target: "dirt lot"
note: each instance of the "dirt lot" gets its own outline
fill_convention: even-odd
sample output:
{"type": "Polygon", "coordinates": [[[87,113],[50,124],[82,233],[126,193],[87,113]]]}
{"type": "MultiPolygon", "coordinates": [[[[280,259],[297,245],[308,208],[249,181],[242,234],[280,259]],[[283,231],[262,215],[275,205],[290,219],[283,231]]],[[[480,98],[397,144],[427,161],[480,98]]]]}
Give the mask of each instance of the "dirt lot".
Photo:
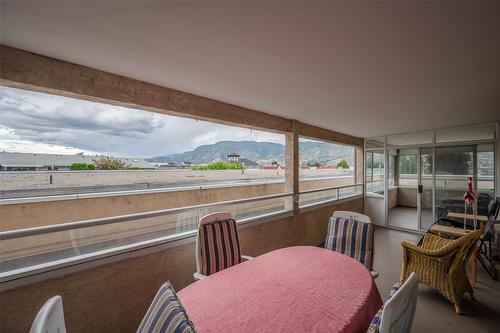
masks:
{"type": "MultiPolygon", "coordinates": [[[[239,170],[204,171],[182,170],[148,170],[114,171],[36,171],[14,172],[0,172],[0,198],[6,198],[41,195],[99,192],[176,187],[183,186],[218,184],[228,184],[244,182],[271,182],[284,180],[285,170],[279,169],[275,170],[247,169],[243,173],[239,170]]],[[[310,179],[326,177],[339,177],[352,175],[352,170],[330,170],[300,169],[301,179],[310,179]]]]}

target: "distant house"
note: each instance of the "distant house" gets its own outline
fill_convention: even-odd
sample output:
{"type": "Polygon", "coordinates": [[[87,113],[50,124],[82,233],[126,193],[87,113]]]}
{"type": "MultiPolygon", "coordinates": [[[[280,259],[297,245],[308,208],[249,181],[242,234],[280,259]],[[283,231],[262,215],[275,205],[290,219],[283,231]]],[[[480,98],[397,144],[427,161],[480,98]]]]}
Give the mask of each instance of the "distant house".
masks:
{"type": "MultiPolygon", "coordinates": [[[[90,156],[74,155],[52,154],[17,153],[5,152],[0,152],[0,171],[58,171],[70,170],[70,166],[74,163],[79,163],[94,164],[93,160],[99,159],[105,156],[90,156]]],[[[156,169],[153,165],[145,161],[141,158],[115,158],[134,168],[147,169],[156,169]]]]}
{"type": "Polygon", "coordinates": [[[258,168],[260,165],[256,162],[249,159],[244,158],[240,158],[239,161],[240,163],[244,164],[246,168],[252,168],[254,167],[258,168]]]}
{"type": "Polygon", "coordinates": [[[182,168],[182,166],[176,163],[172,162],[169,162],[165,163],[154,163],[154,166],[161,170],[164,169],[178,169],[182,168]]]}
{"type": "Polygon", "coordinates": [[[231,162],[239,162],[240,155],[236,153],[233,152],[233,153],[228,154],[227,157],[228,161],[231,162]]]}

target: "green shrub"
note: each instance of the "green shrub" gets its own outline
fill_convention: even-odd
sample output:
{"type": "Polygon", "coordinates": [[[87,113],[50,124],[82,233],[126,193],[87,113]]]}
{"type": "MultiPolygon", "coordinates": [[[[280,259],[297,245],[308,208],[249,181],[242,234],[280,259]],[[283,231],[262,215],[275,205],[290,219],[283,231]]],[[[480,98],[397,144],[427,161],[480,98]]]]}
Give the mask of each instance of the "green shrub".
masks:
{"type": "Polygon", "coordinates": [[[94,170],[95,168],[96,167],[92,164],[80,163],[74,163],[70,165],[70,170],[94,170]]]}
{"type": "Polygon", "coordinates": [[[338,167],[336,168],[341,168],[345,169],[349,168],[349,165],[347,161],[346,160],[342,160],[338,162],[336,166],[338,167]]]}
{"type": "Polygon", "coordinates": [[[320,161],[312,160],[311,160],[307,162],[307,165],[311,167],[318,167],[322,165],[320,161]]]}
{"type": "Polygon", "coordinates": [[[243,165],[239,162],[231,162],[219,161],[215,161],[206,165],[200,165],[194,166],[193,165],[192,170],[241,170],[243,165]]]}

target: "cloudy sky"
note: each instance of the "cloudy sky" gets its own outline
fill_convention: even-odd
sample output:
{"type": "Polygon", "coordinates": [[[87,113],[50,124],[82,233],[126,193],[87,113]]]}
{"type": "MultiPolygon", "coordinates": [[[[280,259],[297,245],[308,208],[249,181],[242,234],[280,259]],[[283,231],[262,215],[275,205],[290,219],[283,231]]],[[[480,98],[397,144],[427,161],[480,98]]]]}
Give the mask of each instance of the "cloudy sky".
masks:
{"type": "Polygon", "coordinates": [[[248,140],[284,143],[284,135],[259,131],[164,115],[143,111],[40,93],[4,87],[0,87],[0,151],[16,152],[72,154],[79,152],[112,155],[118,157],[148,157],[181,152],[193,149],[200,145],[213,143],[224,140],[242,141],[248,140]]]}

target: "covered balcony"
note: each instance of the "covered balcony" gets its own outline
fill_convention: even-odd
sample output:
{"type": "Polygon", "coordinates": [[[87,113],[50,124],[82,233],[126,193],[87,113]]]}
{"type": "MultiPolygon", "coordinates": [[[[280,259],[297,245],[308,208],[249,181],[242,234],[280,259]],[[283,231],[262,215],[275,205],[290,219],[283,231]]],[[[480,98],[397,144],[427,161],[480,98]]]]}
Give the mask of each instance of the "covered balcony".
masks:
{"type": "Polygon", "coordinates": [[[500,247],[500,217],[494,201],[499,196],[500,148],[500,4],[493,2],[393,2],[104,2],[1,1],[0,88],[0,332],[59,332],[44,325],[44,310],[67,332],[146,332],[169,332],[176,321],[160,313],[166,292],[178,298],[184,332],[494,332],[500,328],[500,285],[498,278],[500,247]],[[463,202],[466,190],[475,199],[463,202]]]}

